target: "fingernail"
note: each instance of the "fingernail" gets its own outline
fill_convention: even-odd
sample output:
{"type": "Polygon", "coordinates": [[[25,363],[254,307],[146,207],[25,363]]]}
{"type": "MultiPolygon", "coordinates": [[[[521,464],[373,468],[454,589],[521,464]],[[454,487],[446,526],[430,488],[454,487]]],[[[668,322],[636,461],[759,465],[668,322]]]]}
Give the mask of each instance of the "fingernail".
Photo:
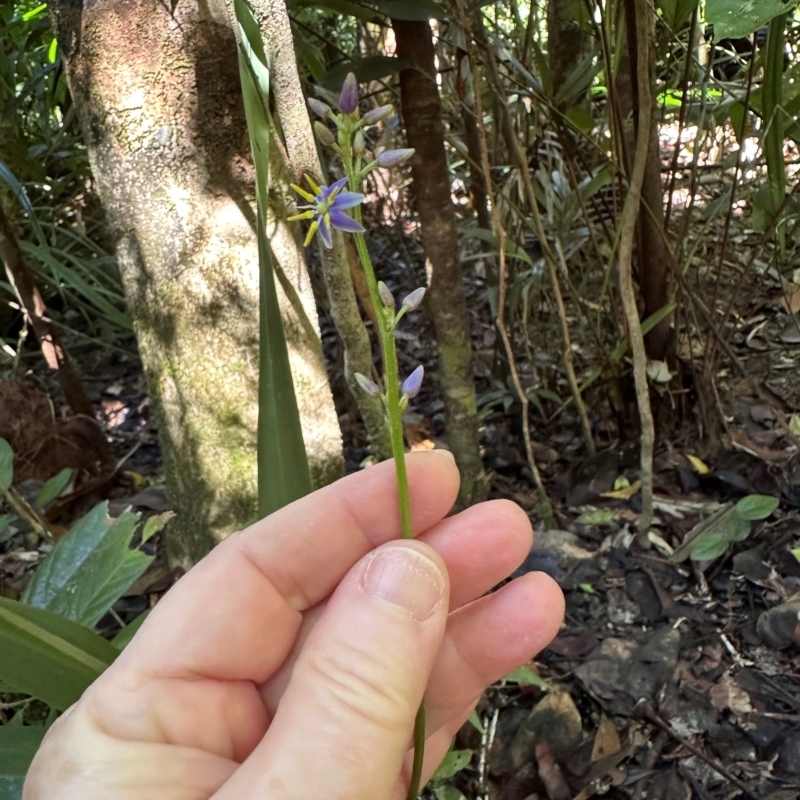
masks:
{"type": "Polygon", "coordinates": [[[451,463],[455,463],[455,458],[452,452],[446,449],[434,449],[428,452],[430,452],[445,458],[451,463]]]}
{"type": "Polygon", "coordinates": [[[414,619],[421,622],[429,618],[440,603],[444,592],[445,580],[440,567],[425,555],[408,546],[385,547],[376,552],[369,564],[363,578],[363,586],[368,594],[408,611],[414,619]]]}

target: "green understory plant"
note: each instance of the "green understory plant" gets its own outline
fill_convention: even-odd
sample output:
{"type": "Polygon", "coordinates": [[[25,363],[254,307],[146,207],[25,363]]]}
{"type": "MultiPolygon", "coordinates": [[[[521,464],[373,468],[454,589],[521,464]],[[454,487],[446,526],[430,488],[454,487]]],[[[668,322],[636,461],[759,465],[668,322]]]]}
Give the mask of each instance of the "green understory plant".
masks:
{"type": "Polygon", "coordinates": [[[778,498],[765,495],[748,495],[732,506],[724,509],[710,519],[712,523],[695,539],[690,558],[694,561],[709,561],[725,554],[733,543],[746,539],[751,531],[751,522],[766,519],[776,510],[779,504],[778,498]]]}
{"type": "MultiPolygon", "coordinates": [[[[364,130],[388,118],[394,110],[388,105],[373,109],[361,116],[359,109],[359,90],[356,76],[351,73],[345,79],[338,101],[338,112],[315,98],[308,99],[310,108],[319,117],[314,126],[318,141],[334,150],[340,159],[345,176],[328,186],[318,186],[311,176],[306,176],[311,192],[294,184],[293,189],[308,202],[290,220],[306,219],[311,221],[306,239],[307,245],[317,234],[325,247],[332,248],[335,231],[353,234],[377,321],[383,361],[383,388],[369,376],[357,374],[356,379],[362,391],[382,399],[389,431],[397,481],[402,538],[413,538],[409,492],[404,455],[402,412],[421,389],[424,370],[421,364],[400,384],[396,346],[396,329],[401,319],[420,305],[426,289],[419,288],[409,294],[398,307],[387,285],[377,280],[368,250],[362,219],[361,205],[365,197],[361,192],[365,178],[375,169],[396,167],[409,160],[415,151],[408,149],[386,150],[368,160],[364,130]]],[[[425,710],[423,702],[416,717],[414,733],[414,755],[408,797],[412,800],[418,795],[425,743],[425,710]]]]}
{"type": "Polygon", "coordinates": [[[66,469],[46,482],[33,500],[28,501],[21,490],[13,487],[14,455],[9,443],[0,437],[0,513],[5,503],[11,511],[0,514],[0,542],[20,533],[38,540],[38,550],[48,551],[19,599],[6,587],[0,597],[0,709],[14,709],[12,720],[0,726],[0,800],[19,800],[26,771],[48,727],[59,713],[77,701],[88,686],[109,666],[138,629],[148,612],[139,615],[109,642],[93,629],[151,564],[154,558],[139,547],[162,529],[172,513],[150,517],[142,526],[139,513],[125,510],[118,518],[109,518],[107,502],[101,502],[79,520],[55,544],[45,524],[44,511],[68,489],[73,474],[66,469]],[[49,707],[46,720],[34,700],[49,707]]]}

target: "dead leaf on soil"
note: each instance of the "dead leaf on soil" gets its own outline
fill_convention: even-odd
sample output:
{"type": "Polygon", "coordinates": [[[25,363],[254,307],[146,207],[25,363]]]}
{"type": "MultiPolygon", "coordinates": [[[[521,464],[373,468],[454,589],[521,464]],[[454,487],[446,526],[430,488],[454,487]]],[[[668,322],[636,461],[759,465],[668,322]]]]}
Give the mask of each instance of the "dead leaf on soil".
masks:
{"type": "Polygon", "coordinates": [[[600,721],[594,742],[591,758],[592,764],[606,757],[620,752],[622,748],[619,736],[616,728],[613,722],[607,717],[603,716],[600,721]]]}
{"type": "Polygon", "coordinates": [[[633,497],[640,491],[642,483],[640,479],[631,484],[608,492],[601,493],[602,497],[613,499],[627,500],[633,497]]]}
{"type": "Polygon", "coordinates": [[[800,312],[800,285],[793,283],[788,283],[784,285],[784,294],[781,300],[781,306],[788,312],[792,314],[800,312]]]}
{"type": "Polygon", "coordinates": [[[748,693],[737,684],[729,673],[725,673],[720,679],[709,691],[712,706],[720,711],[728,709],[738,716],[748,715],[754,712],[748,693]]]}

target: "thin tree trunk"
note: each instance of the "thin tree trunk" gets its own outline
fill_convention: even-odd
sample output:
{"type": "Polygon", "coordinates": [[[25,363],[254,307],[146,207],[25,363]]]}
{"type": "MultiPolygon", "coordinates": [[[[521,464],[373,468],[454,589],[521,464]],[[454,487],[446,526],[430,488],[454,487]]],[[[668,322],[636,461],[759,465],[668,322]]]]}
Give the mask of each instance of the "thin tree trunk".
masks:
{"type": "MultiPolygon", "coordinates": [[[[50,6],[72,93],[81,119],[95,178],[117,243],[118,256],[159,429],[171,502],[178,513],[167,539],[171,558],[187,566],[201,558],[217,541],[251,519],[256,509],[256,461],[259,277],[252,205],[252,174],[234,38],[223,6],[190,0],[170,4],[154,0],[55,0],[50,6]]],[[[342,472],[341,438],[322,356],[315,305],[304,261],[278,230],[271,232],[290,359],[312,475],[318,484],[342,472]]]]}
{"type": "MultiPolygon", "coordinates": [[[[641,191],[642,206],[637,221],[636,242],[639,284],[644,303],[643,318],[647,318],[669,303],[669,278],[672,268],[672,255],[667,242],[664,226],[664,205],[658,125],[658,106],[653,103],[649,125],[647,157],[641,191]]],[[[635,136],[641,123],[639,111],[641,93],[639,88],[644,82],[648,84],[651,96],[655,94],[655,48],[650,47],[649,39],[652,34],[647,27],[648,39],[640,41],[636,23],[636,0],[625,0],[625,15],[628,46],[628,59],[631,91],[622,95],[632,97],[632,108],[622,108],[623,119],[633,113],[635,136]],[[640,47],[652,55],[646,63],[637,57],[640,47]],[[648,64],[646,75],[639,75],[640,64],[648,64]]],[[[652,329],[644,338],[649,359],[662,360],[666,358],[670,342],[671,320],[668,316],[652,329]]],[[[629,137],[627,151],[631,160],[635,149],[633,137],[629,137]]],[[[632,174],[632,162],[629,166],[629,174],[632,174]]],[[[623,81],[624,71],[620,72],[623,81]]]]}
{"type": "Polygon", "coordinates": [[[445,407],[448,443],[462,472],[461,501],[467,503],[482,499],[488,488],[480,457],[477,413],[469,325],[445,147],[440,97],[435,77],[434,49],[431,30],[427,22],[393,20],[398,56],[412,66],[400,72],[401,102],[408,144],[416,150],[412,163],[413,188],[421,229],[421,236],[430,271],[428,302],[435,328],[439,359],[439,375],[445,407]]]}

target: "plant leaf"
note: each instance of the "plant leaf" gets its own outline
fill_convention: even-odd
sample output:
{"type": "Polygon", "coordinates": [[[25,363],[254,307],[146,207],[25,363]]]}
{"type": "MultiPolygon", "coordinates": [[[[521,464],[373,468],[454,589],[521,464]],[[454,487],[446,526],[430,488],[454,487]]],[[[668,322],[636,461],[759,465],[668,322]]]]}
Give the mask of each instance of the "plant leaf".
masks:
{"type": "Polygon", "coordinates": [[[779,504],[779,499],[771,496],[763,495],[748,495],[740,500],[735,507],[738,514],[742,519],[751,521],[766,519],[776,510],[779,504]]]}
{"type": "Polygon", "coordinates": [[[49,610],[88,627],[93,627],[100,619],[146,569],[154,558],[130,546],[139,521],[139,514],[127,511],[115,520],[108,519],[108,504],[104,501],[78,521],[64,538],[60,540],[39,567],[23,593],[22,600],[32,606],[49,610]]]}
{"type": "Polygon", "coordinates": [[[458,750],[451,749],[447,753],[431,779],[435,783],[441,782],[451,778],[467,766],[470,762],[474,754],[473,750],[469,749],[464,749],[458,750]]]}
{"type": "Polygon", "coordinates": [[[113,638],[112,643],[114,647],[120,650],[124,649],[131,641],[149,614],[151,609],[149,609],[143,612],[124,628],[113,638]]]}
{"type": "Polygon", "coordinates": [[[732,539],[725,530],[715,530],[701,535],[695,541],[692,549],[690,558],[694,561],[710,561],[724,554],[730,546],[732,539]]]}
{"type": "Polygon", "coordinates": [[[97,634],[83,626],[50,612],[0,597],[0,681],[13,687],[15,691],[34,696],[58,710],[64,710],[77,700],[89,685],[114,661],[119,651],[97,634]]]}
{"type": "Polygon", "coordinates": [[[522,685],[529,685],[536,686],[544,691],[552,691],[552,686],[528,666],[524,665],[514,670],[502,680],[511,683],[516,683],[522,685]]]}
{"type": "Polygon", "coordinates": [[[11,487],[13,480],[13,473],[14,453],[9,443],[4,439],[0,437],[0,489],[5,490],[11,487]]]}
{"type": "Polygon", "coordinates": [[[66,468],[47,481],[38,494],[34,503],[34,508],[41,511],[49,503],[60,495],[68,485],[74,471],[70,468],[66,468]]]}
{"type": "Polygon", "coordinates": [[[706,22],[713,25],[715,39],[745,37],[759,29],[773,18],[792,8],[783,0],[754,0],[747,2],[740,0],[706,0],[705,7],[705,16],[706,22]]]}
{"type": "Polygon", "coordinates": [[[259,513],[262,517],[311,492],[311,481],[276,288],[271,251],[265,228],[265,221],[268,208],[270,134],[269,99],[264,90],[268,88],[269,74],[259,28],[245,0],[234,0],[234,9],[241,33],[241,39],[248,44],[239,48],[239,64],[245,110],[256,176],[257,232],[260,269],[260,331],[258,453],[258,477],[259,513]]]}
{"type": "Polygon", "coordinates": [[[21,797],[24,780],[31,762],[43,739],[47,729],[45,725],[29,726],[21,725],[22,715],[17,713],[9,724],[0,726],[0,800],[17,800],[21,797]]]}

